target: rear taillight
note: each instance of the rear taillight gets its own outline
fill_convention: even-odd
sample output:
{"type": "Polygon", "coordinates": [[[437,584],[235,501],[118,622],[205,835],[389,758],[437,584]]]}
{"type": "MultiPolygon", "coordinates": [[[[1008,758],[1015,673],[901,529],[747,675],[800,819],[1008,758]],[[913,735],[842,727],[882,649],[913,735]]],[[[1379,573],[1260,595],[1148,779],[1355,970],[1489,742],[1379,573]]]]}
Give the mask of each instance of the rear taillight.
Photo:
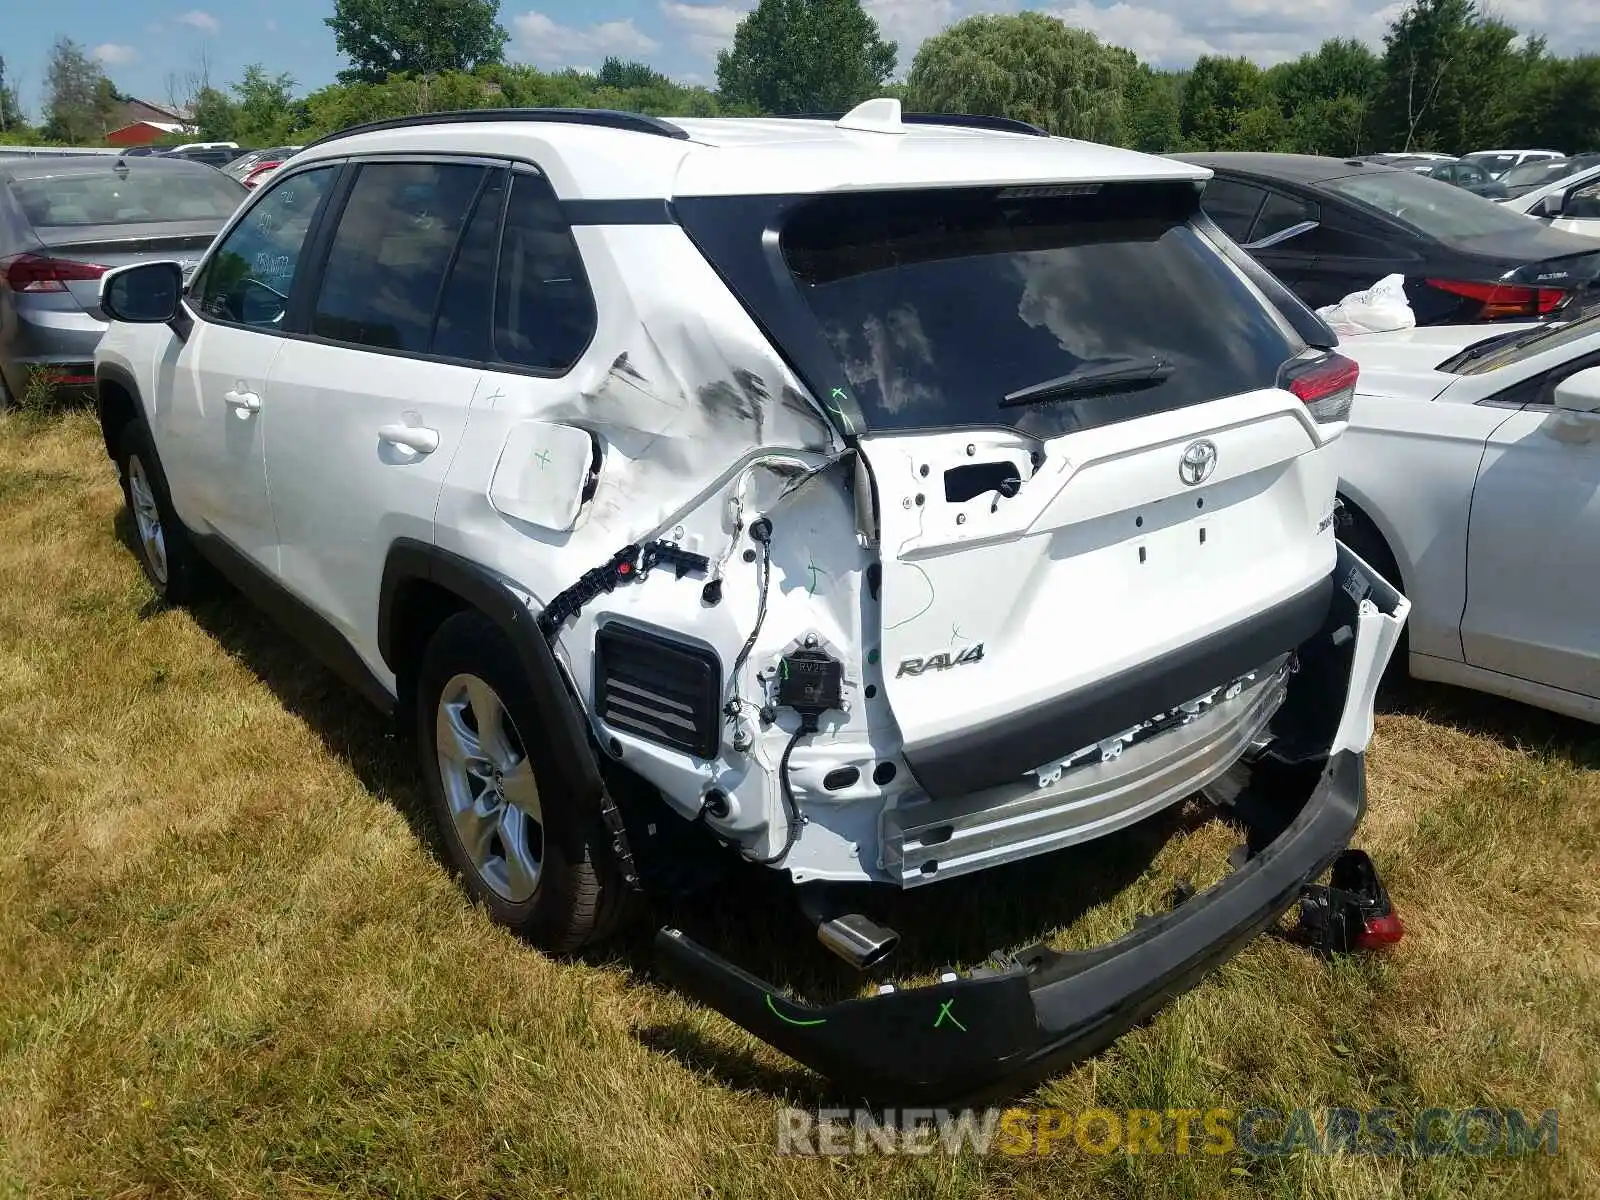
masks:
{"type": "Polygon", "coordinates": [[[52,258],[24,252],[0,261],[0,281],[12,291],[24,293],[65,292],[67,283],[99,279],[108,268],[100,265],[52,258]]]}
{"type": "Polygon", "coordinates": [[[1348,421],[1360,369],[1356,362],[1336,353],[1329,353],[1316,358],[1291,360],[1280,374],[1279,385],[1292,393],[1303,402],[1314,420],[1321,424],[1348,421]]]}
{"type": "Polygon", "coordinates": [[[279,161],[271,161],[257,165],[249,171],[242,182],[246,188],[255,188],[261,181],[260,176],[274,170],[283,164],[279,161]]]}
{"type": "Polygon", "coordinates": [[[1559,311],[1571,298],[1571,292],[1556,288],[1539,288],[1516,285],[1435,279],[1426,279],[1427,285],[1439,290],[1479,302],[1484,306],[1478,318],[1485,320],[1512,317],[1540,317],[1559,311]]]}

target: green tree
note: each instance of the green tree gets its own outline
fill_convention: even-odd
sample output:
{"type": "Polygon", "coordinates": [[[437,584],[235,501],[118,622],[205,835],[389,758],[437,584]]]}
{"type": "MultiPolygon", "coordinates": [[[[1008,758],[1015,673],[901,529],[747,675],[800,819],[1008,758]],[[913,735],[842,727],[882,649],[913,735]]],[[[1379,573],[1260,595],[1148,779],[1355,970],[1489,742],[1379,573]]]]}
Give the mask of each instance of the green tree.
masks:
{"type": "Polygon", "coordinates": [[[1287,122],[1284,148],[1300,153],[1348,156],[1369,152],[1374,148],[1370,131],[1372,99],[1383,83],[1382,62],[1367,46],[1353,39],[1330,39],[1315,51],[1269,69],[1265,77],[1287,122]]]}
{"type": "Polygon", "coordinates": [[[1142,63],[1130,79],[1125,93],[1126,143],[1129,147],[1148,153],[1163,153],[1180,149],[1183,143],[1180,121],[1180,107],[1187,80],[1187,72],[1160,71],[1142,63]]]}
{"type": "Polygon", "coordinates": [[[239,106],[228,94],[214,87],[204,86],[195,96],[191,107],[195,128],[200,139],[210,141],[238,141],[239,106]]]}
{"type": "Polygon", "coordinates": [[[501,60],[508,35],[498,23],[499,0],[335,0],[334,15],[323,22],[333,30],[339,51],[350,61],[351,67],[339,75],[342,82],[380,83],[395,72],[425,74],[464,70],[501,60]]]}
{"type": "Polygon", "coordinates": [[[611,55],[604,60],[597,77],[600,85],[621,90],[652,87],[671,83],[668,79],[645,63],[634,61],[626,61],[611,55]]]}
{"type": "Polygon", "coordinates": [[[230,87],[235,97],[235,139],[244,144],[269,145],[287,138],[296,123],[296,103],[293,93],[295,81],[292,75],[285,73],[270,77],[260,64],[250,64],[245,69],[242,79],[230,87]]]}
{"type": "Polygon", "coordinates": [[[1195,149],[1216,150],[1268,148],[1246,143],[1259,136],[1269,119],[1253,110],[1277,106],[1261,69],[1248,59],[1240,57],[1202,56],[1196,62],[1189,76],[1180,108],[1180,125],[1186,144],[1195,149]],[[1241,126],[1247,115],[1251,114],[1249,138],[1241,136],[1241,126]]]}
{"type": "Polygon", "coordinates": [[[1523,137],[1530,143],[1571,153],[1600,149],[1600,55],[1583,55],[1570,59],[1547,59],[1540,63],[1526,82],[1519,104],[1523,137]]]}
{"type": "Polygon", "coordinates": [[[1473,0],[1416,0],[1395,19],[1385,39],[1380,121],[1386,140],[1396,149],[1442,149],[1465,152],[1505,128],[1524,67],[1513,47],[1518,32],[1502,21],[1485,16],[1473,0]]]}
{"type": "Polygon", "coordinates": [[[71,38],[61,37],[53,45],[46,68],[45,136],[51,140],[68,143],[81,143],[99,139],[109,129],[118,99],[117,91],[98,64],[89,58],[71,38]]]}
{"type": "Polygon", "coordinates": [[[7,81],[5,60],[0,56],[0,132],[10,133],[21,130],[25,124],[21,107],[15,85],[7,81]]]}
{"type": "Polygon", "coordinates": [[[1136,76],[1137,59],[1128,51],[1102,43],[1096,36],[1035,11],[1012,15],[976,16],[959,22],[922,44],[907,79],[911,106],[919,110],[1002,116],[1028,121],[1059,135],[1105,142],[1121,142],[1127,130],[1123,96],[1136,76]]]}
{"type": "Polygon", "coordinates": [[[876,22],[862,7],[860,0],[763,0],[739,23],[731,47],[718,53],[716,69],[720,96],[727,102],[777,114],[845,110],[877,94],[896,67],[897,45],[883,40],[876,22]]]}

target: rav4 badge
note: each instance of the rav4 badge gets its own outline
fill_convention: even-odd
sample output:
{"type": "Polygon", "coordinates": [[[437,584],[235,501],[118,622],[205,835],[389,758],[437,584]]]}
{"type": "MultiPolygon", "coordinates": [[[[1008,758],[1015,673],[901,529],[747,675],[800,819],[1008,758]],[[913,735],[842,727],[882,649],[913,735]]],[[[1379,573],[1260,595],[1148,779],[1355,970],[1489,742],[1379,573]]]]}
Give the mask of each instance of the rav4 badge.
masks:
{"type": "Polygon", "coordinates": [[[959,666],[982,662],[985,647],[981,643],[965,649],[956,654],[941,653],[925,658],[909,658],[901,661],[895,677],[918,676],[928,671],[943,671],[959,666]]]}

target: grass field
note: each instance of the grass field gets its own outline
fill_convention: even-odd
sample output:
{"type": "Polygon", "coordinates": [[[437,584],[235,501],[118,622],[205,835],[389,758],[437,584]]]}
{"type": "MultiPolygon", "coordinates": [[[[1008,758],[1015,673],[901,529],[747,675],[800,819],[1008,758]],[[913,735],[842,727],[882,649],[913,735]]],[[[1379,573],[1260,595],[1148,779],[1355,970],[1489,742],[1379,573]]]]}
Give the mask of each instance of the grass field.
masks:
{"type": "MultiPolygon", "coordinates": [[[[813,1077],[652,981],[644,938],[574,962],[553,962],[497,930],[466,902],[431,850],[410,755],[364,707],[235,596],[190,613],[157,609],[129,551],[114,478],[89,415],[0,417],[0,1196],[280,1195],[709,1197],[1238,1196],[1598,1196],[1600,1181],[1600,740],[1591,729],[1440,690],[1407,694],[1381,718],[1370,758],[1371,811],[1359,840],[1377,856],[1410,934],[1390,956],[1326,964],[1279,940],[1264,938],[1149,1024],[1023,1102],[1074,1107],[1511,1107],[1560,1110],[1559,1154],[1510,1158],[1094,1156],[1066,1146],[1050,1157],[778,1158],[775,1112],[828,1098],[813,1077]]],[[[938,912],[905,924],[907,962],[921,972],[1039,937],[1077,945],[1115,935],[1186,875],[1203,884],[1221,873],[1233,835],[1188,809],[1086,851],[943,887],[938,912]]],[[[789,981],[838,988],[839,977],[766,889],[743,885],[672,916],[718,927],[744,961],[789,981]]]]}

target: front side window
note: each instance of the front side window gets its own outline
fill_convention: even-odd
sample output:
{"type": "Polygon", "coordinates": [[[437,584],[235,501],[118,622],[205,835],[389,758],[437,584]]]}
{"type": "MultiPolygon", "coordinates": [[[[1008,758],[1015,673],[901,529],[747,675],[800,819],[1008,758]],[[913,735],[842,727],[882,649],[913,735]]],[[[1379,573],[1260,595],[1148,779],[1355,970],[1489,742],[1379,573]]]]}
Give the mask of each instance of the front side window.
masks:
{"type": "Polygon", "coordinates": [[[439,298],[456,247],[490,171],[481,165],[424,163],[368,163],[361,166],[330,247],[311,320],[311,332],[318,337],[382,349],[423,354],[429,350],[439,298]]]}
{"type": "Polygon", "coordinates": [[[189,294],[191,303],[204,318],[260,328],[279,328],[286,310],[292,284],[304,251],[307,235],[339,169],[331,166],[300,172],[275,184],[225,237],[192,284],[189,294]]]}
{"type": "Polygon", "coordinates": [[[1196,209],[1193,187],[1188,185],[1106,184],[1085,195],[1051,195],[1060,189],[967,189],[823,196],[800,209],[782,231],[783,252],[793,277],[848,377],[869,427],[882,430],[1003,424],[1045,438],[1274,386],[1281,366],[1304,347],[1279,316],[1190,223],[1196,209]],[[1108,379],[1117,383],[1052,389],[1058,400],[1018,403],[1017,394],[1069,379],[1108,379]]]}
{"type": "Polygon", "coordinates": [[[1578,219],[1600,219],[1600,180],[1596,180],[1573,189],[1567,196],[1560,215],[1565,218],[1578,219]]]}

